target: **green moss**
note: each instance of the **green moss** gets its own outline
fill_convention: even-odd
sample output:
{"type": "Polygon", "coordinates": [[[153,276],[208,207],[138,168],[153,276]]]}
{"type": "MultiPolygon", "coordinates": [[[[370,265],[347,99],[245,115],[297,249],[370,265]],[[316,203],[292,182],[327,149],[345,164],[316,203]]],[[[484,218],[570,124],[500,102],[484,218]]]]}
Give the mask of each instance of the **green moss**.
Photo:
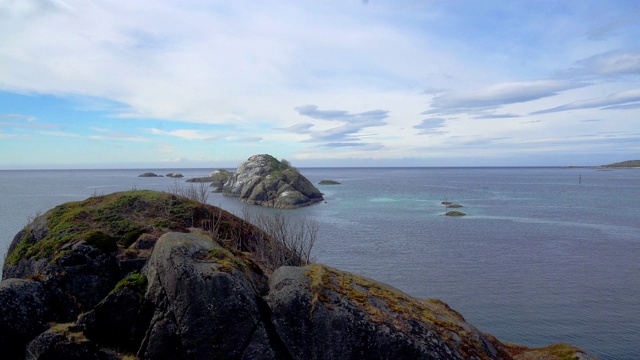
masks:
{"type": "Polygon", "coordinates": [[[85,242],[89,245],[97,248],[107,253],[113,252],[118,249],[115,239],[103,232],[98,230],[92,230],[84,236],[85,242]]]}
{"type": "Polygon", "coordinates": [[[148,281],[146,276],[136,271],[130,273],[124,278],[117,283],[112,293],[122,289],[127,288],[134,290],[140,297],[144,297],[148,285],[148,281]]]}
{"type": "Polygon", "coordinates": [[[88,198],[83,201],[65,203],[50,210],[39,218],[43,217],[49,230],[48,234],[43,238],[34,240],[32,230],[28,225],[22,240],[7,257],[6,264],[15,265],[22,259],[38,259],[55,256],[64,245],[84,240],[98,248],[108,252],[117,250],[116,246],[127,247],[143,233],[151,233],[160,234],[167,231],[184,231],[191,227],[198,227],[206,219],[210,219],[221,210],[201,203],[167,193],[147,190],[133,190],[88,198]]]}

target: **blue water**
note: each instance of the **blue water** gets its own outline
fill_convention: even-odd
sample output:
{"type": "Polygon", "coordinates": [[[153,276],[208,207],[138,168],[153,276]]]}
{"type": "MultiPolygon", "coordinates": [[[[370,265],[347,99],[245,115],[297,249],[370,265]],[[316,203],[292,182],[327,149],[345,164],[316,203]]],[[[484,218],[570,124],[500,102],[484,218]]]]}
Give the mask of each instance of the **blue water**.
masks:
{"type": "MultiPolygon", "coordinates": [[[[318,186],[325,194],[326,203],[286,212],[292,216],[318,221],[321,230],[313,252],[317,261],[388,283],[416,297],[439,298],[463,314],[468,321],[503,341],[538,347],[557,342],[571,343],[603,359],[640,359],[640,170],[599,171],[590,169],[541,168],[310,168],[301,170],[314,184],[323,179],[339,180],[342,185],[318,186]],[[462,204],[468,216],[460,218],[444,217],[444,199],[462,204]]],[[[4,252],[14,235],[33,216],[63,202],[83,199],[91,195],[133,189],[168,190],[174,180],[167,178],[137,178],[138,174],[149,170],[163,174],[177,170],[146,169],[142,170],[0,171],[0,251],[4,252]]],[[[273,211],[244,205],[235,199],[212,193],[209,202],[237,214],[247,211],[273,211]]],[[[214,169],[180,169],[187,178],[207,175],[214,169]]]]}

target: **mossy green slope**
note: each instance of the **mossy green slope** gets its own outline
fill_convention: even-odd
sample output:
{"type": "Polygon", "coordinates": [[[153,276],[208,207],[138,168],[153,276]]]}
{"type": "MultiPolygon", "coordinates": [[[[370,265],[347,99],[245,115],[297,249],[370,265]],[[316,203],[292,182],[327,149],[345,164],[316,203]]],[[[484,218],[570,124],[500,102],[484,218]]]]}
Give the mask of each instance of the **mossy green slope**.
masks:
{"type": "Polygon", "coordinates": [[[146,190],[135,190],[88,198],[82,201],[65,203],[50,210],[40,217],[46,222],[46,235],[38,237],[33,230],[33,223],[27,226],[22,233],[22,239],[11,247],[4,266],[17,264],[21,259],[39,259],[53,257],[71,244],[83,241],[106,252],[112,252],[128,246],[144,233],[154,234],[158,236],[168,231],[184,231],[191,227],[206,228],[208,223],[216,222],[219,226],[218,233],[238,233],[238,229],[249,228],[241,220],[218,208],[168,193],[146,190]]]}

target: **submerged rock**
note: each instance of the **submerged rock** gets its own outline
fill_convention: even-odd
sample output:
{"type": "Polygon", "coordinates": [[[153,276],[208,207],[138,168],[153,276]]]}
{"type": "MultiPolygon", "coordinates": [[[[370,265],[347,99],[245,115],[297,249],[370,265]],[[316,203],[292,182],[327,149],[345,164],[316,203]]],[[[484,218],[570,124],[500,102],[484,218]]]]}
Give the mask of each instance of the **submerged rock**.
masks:
{"type": "Polygon", "coordinates": [[[291,209],[310,205],[324,200],[322,194],[309,180],[302,175],[286,161],[279,161],[270,155],[263,154],[252,156],[245,162],[239,165],[236,173],[223,186],[223,195],[239,197],[244,202],[251,204],[283,209],[291,209]]]}
{"type": "Polygon", "coordinates": [[[321,180],[319,183],[319,185],[337,185],[341,184],[340,182],[332,180],[321,180]]]}

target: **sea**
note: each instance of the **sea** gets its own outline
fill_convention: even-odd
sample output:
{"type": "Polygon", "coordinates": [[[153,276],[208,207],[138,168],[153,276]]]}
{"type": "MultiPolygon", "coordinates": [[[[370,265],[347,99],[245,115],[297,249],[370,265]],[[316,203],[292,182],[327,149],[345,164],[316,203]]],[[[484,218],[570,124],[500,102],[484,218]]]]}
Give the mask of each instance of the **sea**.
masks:
{"type": "MultiPolygon", "coordinates": [[[[559,342],[572,344],[602,359],[640,359],[640,169],[553,168],[299,168],[300,172],[315,184],[322,180],[336,180],[340,185],[317,185],[324,194],[325,202],[295,210],[276,210],[250,206],[220,194],[209,194],[208,202],[240,216],[247,213],[285,211],[291,218],[317,222],[319,230],[312,254],[315,261],[384,282],[418,298],[439,298],[462,314],[467,321],[504,342],[540,347],[559,342]],[[445,216],[444,200],[462,205],[463,217],[445,216]]],[[[169,191],[174,184],[188,186],[185,179],[205,176],[216,169],[125,169],[121,170],[30,170],[0,171],[0,255],[4,255],[14,235],[34,217],[61,203],[85,199],[90,196],[134,189],[169,191]],[[184,179],[137,177],[144,172],[166,173],[177,172],[184,174],[184,179]]]]}

